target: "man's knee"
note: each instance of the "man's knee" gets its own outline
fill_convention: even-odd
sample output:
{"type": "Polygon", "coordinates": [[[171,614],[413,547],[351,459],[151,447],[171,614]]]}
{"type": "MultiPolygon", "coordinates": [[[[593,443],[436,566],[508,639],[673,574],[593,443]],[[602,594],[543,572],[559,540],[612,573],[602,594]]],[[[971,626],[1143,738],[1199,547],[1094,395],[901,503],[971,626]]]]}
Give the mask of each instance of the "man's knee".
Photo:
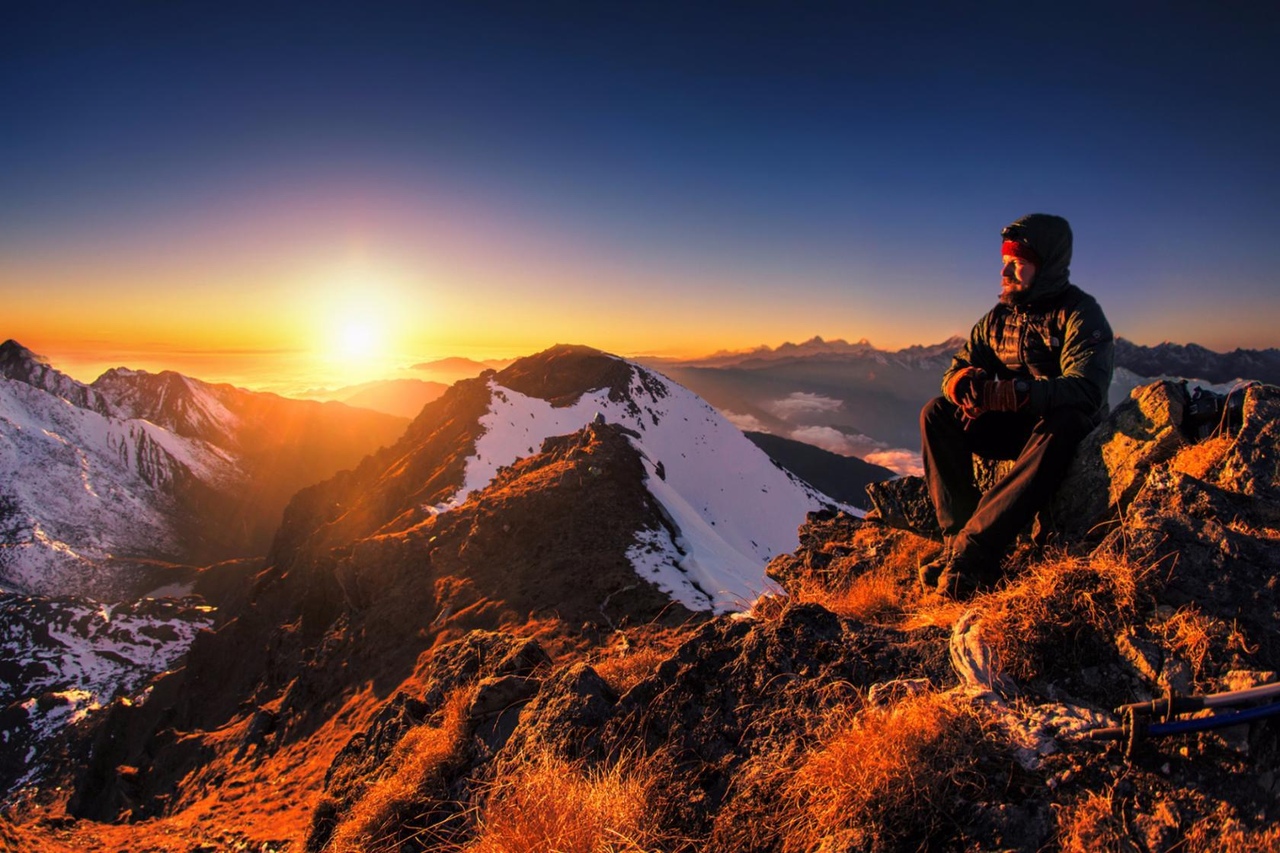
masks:
{"type": "Polygon", "coordinates": [[[1094,427],[1093,419],[1081,409],[1068,407],[1048,411],[1042,418],[1039,431],[1051,436],[1056,440],[1074,445],[1079,443],[1094,427]]]}
{"type": "Polygon", "coordinates": [[[920,425],[923,432],[927,427],[941,423],[946,423],[950,419],[954,417],[954,413],[957,409],[955,405],[951,403],[943,397],[939,396],[932,399],[922,408],[920,415],[920,425]]]}

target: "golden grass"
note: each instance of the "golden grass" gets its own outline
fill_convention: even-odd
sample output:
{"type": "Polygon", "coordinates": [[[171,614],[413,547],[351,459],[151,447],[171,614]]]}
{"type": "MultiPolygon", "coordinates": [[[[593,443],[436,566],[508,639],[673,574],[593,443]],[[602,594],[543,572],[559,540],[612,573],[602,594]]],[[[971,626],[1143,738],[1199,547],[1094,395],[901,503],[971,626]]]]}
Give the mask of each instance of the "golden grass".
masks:
{"type": "MultiPolygon", "coordinates": [[[[1138,853],[1149,848],[1146,843],[1138,843],[1135,832],[1135,821],[1126,812],[1126,803],[1109,793],[1089,792],[1078,801],[1059,810],[1057,818],[1057,847],[1064,853],[1138,853]]],[[[1180,853],[1262,853],[1280,851],[1280,827],[1269,826],[1254,830],[1245,827],[1222,806],[1219,813],[1200,818],[1184,829],[1178,815],[1161,802],[1150,810],[1150,816],[1164,824],[1178,841],[1168,850],[1180,853]]]]}
{"type": "Polygon", "coordinates": [[[1216,469],[1220,467],[1223,457],[1235,442],[1230,436],[1220,435],[1209,439],[1186,446],[1177,452],[1170,464],[1174,470],[1202,480],[1209,480],[1216,469]]]}
{"type": "Polygon", "coordinates": [[[661,663],[671,655],[671,649],[656,645],[628,646],[592,664],[597,673],[618,695],[622,695],[653,673],[661,663]]]}
{"type": "Polygon", "coordinates": [[[932,834],[947,820],[955,793],[978,782],[973,770],[976,761],[975,746],[985,738],[978,712],[967,702],[942,694],[927,694],[907,699],[887,711],[872,707],[833,721],[829,732],[801,761],[795,773],[782,785],[780,834],[782,851],[847,850],[881,851],[924,848],[932,834]]]}
{"type": "Polygon", "coordinates": [[[919,566],[936,555],[940,546],[930,540],[900,532],[887,536],[877,528],[868,528],[859,532],[853,543],[861,557],[848,561],[858,565],[874,558],[874,568],[842,578],[839,583],[831,583],[831,577],[840,578],[841,560],[837,559],[823,577],[811,576],[801,579],[792,592],[795,601],[820,604],[838,615],[865,622],[887,625],[900,623],[910,609],[919,602],[920,594],[916,579],[919,566]]]}
{"type": "Polygon", "coordinates": [[[906,594],[902,580],[889,568],[877,568],[856,577],[846,584],[835,589],[811,583],[801,584],[796,593],[796,600],[811,603],[816,603],[841,616],[852,618],[865,622],[886,623],[900,619],[904,611],[906,594]]]}
{"type": "Polygon", "coordinates": [[[461,850],[476,853],[633,853],[655,849],[662,843],[654,801],[667,774],[657,758],[624,761],[607,768],[587,766],[583,761],[571,761],[552,755],[540,755],[528,760],[495,784],[477,820],[477,837],[461,850]]]}
{"type": "Polygon", "coordinates": [[[1280,850],[1280,826],[1269,826],[1251,830],[1241,825],[1239,821],[1229,817],[1222,818],[1215,816],[1196,822],[1186,833],[1185,846],[1179,849],[1188,853],[1275,853],[1280,850]]]}
{"type": "Polygon", "coordinates": [[[326,850],[330,853],[368,853],[375,851],[399,849],[399,838],[410,830],[410,823],[420,814],[424,798],[438,797],[443,794],[441,775],[458,760],[468,732],[467,710],[473,697],[471,689],[459,689],[446,699],[442,724],[438,727],[423,725],[409,731],[396,746],[386,763],[387,773],[364,792],[336,827],[326,850]]]}
{"type": "Polygon", "coordinates": [[[1128,836],[1123,815],[1115,812],[1123,805],[1116,802],[1110,793],[1089,792],[1078,802],[1059,811],[1057,819],[1058,841],[1062,853],[1116,853],[1132,851],[1139,853],[1140,849],[1128,836]]]}
{"type": "Polygon", "coordinates": [[[1197,607],[1191,605],[1180,609],[1162,623],[1161,627],[1164,635],[1164,640],[1171,650],[1190,664],[1194,677],[1199,678],[1209,658],[1215,635],[1226,636],[1226,626],[1202,614],[1197,607]]]}
{"type": "Polygon", "coordinates": [[[998,660],[1002,671],[1018,679],[1032,679],[1043,674],[1050,660],[1058,660],[1084,636],[1110,637],[1136,617],[1143,578],[1152,570],[1138,566],[1121,555],[1095,555],[1088,559],[1060,556],[1035,563],[1009,585],[990,594],[983,622],[983,636],[998,660]]]}

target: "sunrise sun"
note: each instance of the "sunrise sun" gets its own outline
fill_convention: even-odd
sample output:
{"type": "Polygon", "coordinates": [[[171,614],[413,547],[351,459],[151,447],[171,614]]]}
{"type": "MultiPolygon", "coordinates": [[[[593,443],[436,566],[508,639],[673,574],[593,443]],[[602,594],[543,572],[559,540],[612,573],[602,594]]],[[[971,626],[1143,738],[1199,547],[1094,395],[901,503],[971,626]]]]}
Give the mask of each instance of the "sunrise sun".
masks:
{"type": "Polygon", "coordinates": [[[355,318],[339,322],[335,348],[340,355],[350,358],[361,359],[371,358],[379,354],[385,340],[385,330],[380,330],[374,320],[367,318],[355,318]]]}

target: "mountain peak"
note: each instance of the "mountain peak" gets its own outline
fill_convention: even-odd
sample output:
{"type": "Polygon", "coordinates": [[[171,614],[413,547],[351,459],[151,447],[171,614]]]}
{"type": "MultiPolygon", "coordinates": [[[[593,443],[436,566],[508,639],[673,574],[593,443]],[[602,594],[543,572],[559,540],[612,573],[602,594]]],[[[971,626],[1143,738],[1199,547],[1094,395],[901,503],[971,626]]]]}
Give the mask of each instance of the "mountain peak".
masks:
{"type": "Polygon", "coordinates": [[[48,361],[13,339],[9,339],[0,344],[0,363],[7,363],[13,361],[32,361],[47,365],[48,361]]]}
{"type": "Polygon", "coordinates": [[[35,353],[12,338],[0,345],[0,376],[22,383],[60,398],[79,408],[110,414],[110,407],[93,389],[52,367],[48,359],[35,353]]]}
{"type": "Polygon", "coordinates": [[[583,345],[557,344],[551,348],[519,360],[497,374],[496,379],[504,386],[528,396],[543,399],[558,407],[572,405],[584,394],[604,389],[609,389],[611,399],[617,401],[622,399],[631,382],[632,370],[628,363],[617,357],[583,345]]]}

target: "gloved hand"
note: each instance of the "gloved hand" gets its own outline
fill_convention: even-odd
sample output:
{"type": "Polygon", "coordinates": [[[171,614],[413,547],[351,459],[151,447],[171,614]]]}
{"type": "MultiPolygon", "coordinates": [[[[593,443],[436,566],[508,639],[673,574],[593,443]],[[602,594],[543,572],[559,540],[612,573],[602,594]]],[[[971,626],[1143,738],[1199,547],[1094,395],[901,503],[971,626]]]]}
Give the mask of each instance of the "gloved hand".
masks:
{"type": "Polygon", "coordinates": [[[987,381],[982,384],[980,390],[981,401],[980,406],[985,411],[1015,412],[1027,403],[1030,389],[1028,381],[1019,379],[987,381]]]}
{"type": "Polygon", "coordinates": [[[981,401],[981,388],[987,377],[985,371],[972,367],[966,367],[954,373],[944,388],[944,395],[949,401],[963,409],[979,408],[981,401]]]}

